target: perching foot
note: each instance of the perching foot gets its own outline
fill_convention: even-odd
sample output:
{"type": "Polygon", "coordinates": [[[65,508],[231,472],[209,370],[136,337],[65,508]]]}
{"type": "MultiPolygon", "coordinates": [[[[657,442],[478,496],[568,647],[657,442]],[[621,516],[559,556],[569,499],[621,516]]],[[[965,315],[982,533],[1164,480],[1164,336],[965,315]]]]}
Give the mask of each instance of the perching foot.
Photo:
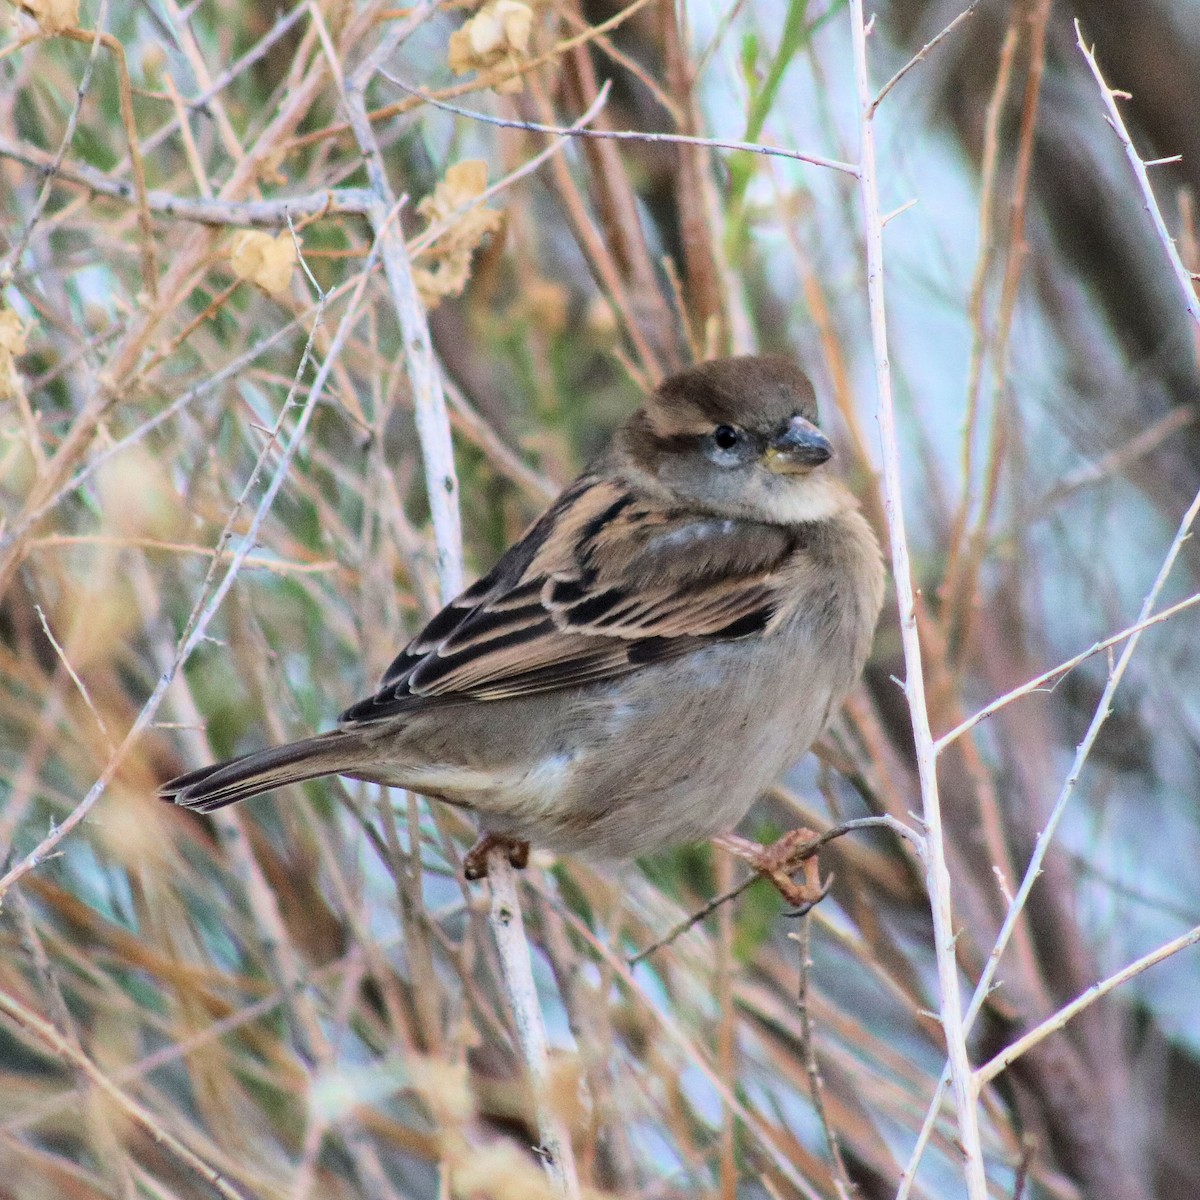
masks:
{"type": "Polygon", "coordinates": [[[833,878],[821,881],[815,847],[809,848],[818,835],[812,830],[803,828],[787,832],[768,847],[735,834],[720,835],[712,839],[714,845],[740,858],[773,884],[787,903],[796,911],[791,915],[804,915],[829,892],[833,878]],[[804,879],[799,883],[792,878],[793,873],[803,870],[804,879]]]}
{"type": "Polygon", "coordinates": [[[488,858],[491,851],[498,848],[505,848],[510,864],[517,870],[525,868],[528,862],[530,850],[529,842],[495,834],[484,834],[465,856],[463,862],[465,878],[470,881],[482,880],[488,876],[488,858]]]}

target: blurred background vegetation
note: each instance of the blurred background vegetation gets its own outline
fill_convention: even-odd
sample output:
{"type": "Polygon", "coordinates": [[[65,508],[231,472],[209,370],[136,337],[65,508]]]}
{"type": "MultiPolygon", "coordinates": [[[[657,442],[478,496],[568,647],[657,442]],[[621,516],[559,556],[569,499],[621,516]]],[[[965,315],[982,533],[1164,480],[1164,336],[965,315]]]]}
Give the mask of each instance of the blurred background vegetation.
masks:
{"type": "MultiPolygon", "coordinates": [[[[570,125],[611,86],[590,127],[750,140],[852,162],[857,152],[846,7],[804,0],[506,0],[400,8],[375,2],[29,0],[0,7],[0,848],[0,1197],[537,1197],[544,1194],[527,1094],[478,887],[461,883],[464,820],[364,785],[326,780],[203,819],[156,802],[158,783],[206,760],[322,728],[367,689],[437,601],[436,565],[403,344],[363,211],[364,154],[348,127],[342,80],[389,46],[365,93],[431,325],[453,421],[468,572],[480,573],[605,440],[649,383],[694,358],[755,348],[793,352],[817,378],[825,419],[868,512],[884,530],[857,196],[852,177],[805,163],[693,145],[561,139],[454,114],[413,91],[504,120],[570,125]],[[255,541],[194,653],[160,696],[190,621],[248,532],[255,541]],[[291,460],[280,458],[345,314],[349,332],[291,460]],[[109,772],[102,798],[43,862],[19,865],[109,772]],[[256,530],[249,524],[281,465],[283,483],[256,530]],[[114,757],[140,713],[147,727],[114,757]]],[[[986,702],[1131,623],[1200,479],[1197,342],[1074,39],[1078,16],[1147,158],[1183,154],[1152,176],[1189,267],[1198,270],[1193,209],[1200,180],[1200,25],[1193,0],[986,0],[889,93],[878,114],[884,206],[901,209],[885,230],[892,339],[934,733],[947,731],[986,702]]],[[[562,1093],[586,1186],[619,1197],[894,1197],[942,1065],[928,908],[919,865],[890,833],[848,836],[821,852],[833,895],[799,923],[761,882],[631,968],[628,961],[741,876],[703,846],[616,867],[538,856],[521,882],[562,1093]]],[[[1197,615],[1148,631],[1084,773],[971,1041],[979,1063],[1103,976],[1200,920],[1197,615]]],[[[985,1151],[994,1196],[1061,1200],[1184,1200],[1200,1194],[1200,961],[1193,951],[1134,980],[1045,1041],[984,1091],[985,1151]]],[[[1109,661],[1103,654],[978,726],[941,759],[961,967],[974,981],[1101,693],[1109,661]]],[[[823,744],[746,822],[754,836],[919,807],[894,613],[886,611],[868,676],[823,744]]],[[[879,85],[961,11],[963,1],[895,0],[880,7],[869,45],[879,85]]],[[[961,1195],[952,1112],[942,1112],[912,1195],[961,1195]]],[[[1163,602],[1194,592],[1197,555],[1186,548],[1163,602]]]]}

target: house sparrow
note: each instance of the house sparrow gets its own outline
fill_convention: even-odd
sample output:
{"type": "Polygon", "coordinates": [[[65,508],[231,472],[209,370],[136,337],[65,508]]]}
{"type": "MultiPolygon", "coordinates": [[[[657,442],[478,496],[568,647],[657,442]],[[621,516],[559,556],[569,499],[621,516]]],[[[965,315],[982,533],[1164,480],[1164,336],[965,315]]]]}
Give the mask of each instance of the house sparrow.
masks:
{"type": "Polygon", "coordinates": [[[501,844],[521,866],[530,844],[600,857],[628,857],[709,838],[752,863],[794,901],[814,900],[815,861],[809,862],[804,886],[789,883],[802,858],[795,836],[766,849],[730,833],[759,794],[808,749],[861,674],[882,604],[884,572],[879,545],[856,500],[828,465],[834,450],[816,425],[815,395],[807,377],[788,358],[751,356],[710,361],[665,379],[617,433],[609,452],[587,469],[480,580],[445,607],[391,664],[375,694],[347,709],[331,732],[194,771],[166,783],[161,796],[203,813],[295,781],[333,774],[409,789],[474,811],[486,835],[464,863],[469,877],[485,875],[488,851],[501,844]]]}

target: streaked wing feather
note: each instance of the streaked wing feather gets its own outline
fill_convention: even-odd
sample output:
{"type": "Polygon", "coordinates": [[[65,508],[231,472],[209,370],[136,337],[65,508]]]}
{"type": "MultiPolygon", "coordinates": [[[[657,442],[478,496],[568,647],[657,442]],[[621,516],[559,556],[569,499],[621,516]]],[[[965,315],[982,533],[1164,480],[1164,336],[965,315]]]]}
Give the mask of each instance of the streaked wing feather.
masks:
{"type": "Polygon", "coordinates": [[[509,550],[491,572],[441,611],[392,663],[378,692],[342,714],[349,725],[384,719],[437,700],[491,700],[550,691],[616,677],[650,663],[682,654],[708,641],[746,636],[767,627],[780,601],[777,567],[796,548],[795,534],[777,527],[717,519],[689,512],[666,512],[633,496],[615,482],[584,477],[509,550]]]}

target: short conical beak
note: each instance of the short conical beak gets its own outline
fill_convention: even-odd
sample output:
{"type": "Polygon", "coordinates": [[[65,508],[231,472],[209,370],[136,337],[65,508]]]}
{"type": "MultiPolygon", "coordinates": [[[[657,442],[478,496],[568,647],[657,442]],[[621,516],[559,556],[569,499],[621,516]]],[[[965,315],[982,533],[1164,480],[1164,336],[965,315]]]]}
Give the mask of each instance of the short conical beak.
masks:
{"type": "Polygon", "coordinates": [[[772,472],[784,474],[805,472],[828,461],[833,455],[832,445],[814,424],[802,417],[796,416],[770,440],[765,453],[765,464],[772,472]]]}

